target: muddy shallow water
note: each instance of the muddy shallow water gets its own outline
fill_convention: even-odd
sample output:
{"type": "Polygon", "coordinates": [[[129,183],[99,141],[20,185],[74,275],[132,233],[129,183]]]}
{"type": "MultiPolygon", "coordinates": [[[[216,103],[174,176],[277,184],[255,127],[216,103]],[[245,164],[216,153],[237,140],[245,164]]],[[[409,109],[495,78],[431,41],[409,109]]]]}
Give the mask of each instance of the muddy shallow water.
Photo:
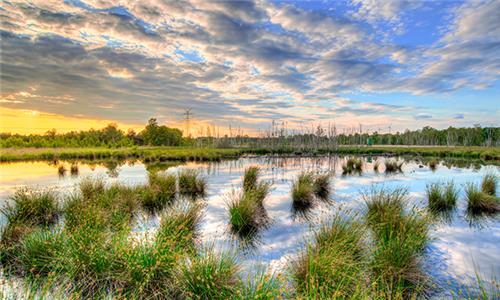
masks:
{"type": "MultiPolygon", "coordinates": [[[[431,276],[437,286],[441,286],[446,291],[434,296],[445,296],[448,291],[474,282],[475,272],[487,280],[500,277],[500,215],[470,219],[465,212],[466,204],[462,187],[467,182],[479,183],[486,172],[500,173],[500,167],[483,165],[468,166],[440,163],[436,170],[411,159],[406,160],[402,173],[384,174],[383,163],[379,174],[372,169],[376,157],[364,159],[364,170],[362,174],[343,176],[341,166],[345,158],[333,156],[305,158],[250,157],[211,163],[189,163],[169,168],[162,172],[173,173],[182,168],[195,168],[200,170],[208,181],[208,191],[204,201],[206,205],[200,232],[200,244],[235,251],[245,271],[250,273],[258,269],[270,268],[278,272],[284,270],[290,258],[294,257],[303,247],[313,229],[336,212],[363,213],[364,203],[360,193],[369,190],[372,186],[397,187],[408,187],[412,204],[424,209],[427,204],[425,189],[426,183],[453,180],[460,189],[457,210],[434,225],[431,234],[433,239],[426,251],[426,258],[423,264],[424,271],[431,276]],[[272,188],[264,203],[270,222],[268,226],[260,231],[251,241],[242,242],[229,231],[226,205],[230,192],[241,189],[244,168],[257,164],[261,169],[261,180],[272,182],[272,188]],[[292,209],[290,190],[292,180],[303,170],[335,172],[332,182],[333,192],[328,202],[320,203],[309,210],[298,213],[292,209]]],[[[44,162],[17,162],[0,165],[0,206],[5,204],[12,193],[18,188],[26,185],[43,188],[53,188],[62,193],[72,192],[83,176],[102,176],[109,182],[119,182],[132,185],[146,183],[150,167],[138,162],[128,162],[122,165],[113,163],[91,165],[78,162],[78,174],[67,171],[65,176],[59,176],[56,164],[44,162]]],[[[147,234],[155,231],[159,223],[158,217],[149,218],[139,215],[133,229],[135,234],[147,234]]],[[[69,162],[59,162],[66,165],[69,171],[69,162]]]]}

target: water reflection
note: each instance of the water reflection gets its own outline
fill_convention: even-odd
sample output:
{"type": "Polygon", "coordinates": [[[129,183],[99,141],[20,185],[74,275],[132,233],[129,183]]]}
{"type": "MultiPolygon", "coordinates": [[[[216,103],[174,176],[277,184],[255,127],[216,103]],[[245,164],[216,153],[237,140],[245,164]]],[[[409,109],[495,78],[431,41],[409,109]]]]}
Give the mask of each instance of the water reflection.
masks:
{"type": "MultiPolygon", "coordinates": [[[[18,188],[26,185],[52,188],[63,193],[69,193],[83,176],[104,176],[109,183],[120,182],[133,185],[146,183],[149,173],[160,172],[175,174],[183,169],[198,169],[206,177],[208,186],[205,199],[195,200],[206,202],[199,238],[201,244],[212,244],[217,247],[234,249],[235,244],[244,254],[241,258],[242,265],[252,270],[257,264],[278,268],[286,264],[287,259],[298,252],[311,232],[324,219],[340,209],[362,212],[364,204],[359,192],[374,185],[383,185],[387,187],[404,186],[408,187],[414,205],[426,210],[425,187],[427,183],[452,179],[459,188],[468,182],[479,183],[484,173],[500,171],[498,166],[484,166],[480,161],[454,160],[438,160],[433,172],[429,158],[405,159],[401,172],[386,174],[384,167],[385,157],[363,157],[363,173],[331,178],[332,194],[323,201],[318,201],[307,207],[294,206],[290,195],[291,183],[302,171],[329,172],[338,175],[342,174],[342,166],[348,157],[329,156],[323,157],[251,157],[218,162],[148,162],[116,160],[88,161],[24,162],[0,164],[0,206],[5,204],[6,200],[18,188]],[[261,179],[274,184],[262,207],[262,215],[269,219],[262,228],[243,236],[231,231],[228,223],[227,196],[231,191],[241,189],[244,168],[257,164],[261,169],[261,179]],[[59,177],[57,168],[61,165],[65,165],[65,176],[59,177]],[[72,172],[72,166],[76,166],[78,171],[72,172]],[[378,161],[381,170],[375,167],[378,161]]],[[[428,258],[425,262],[425,269],[441,287],[448,286],[448,281],[457,286],[474,276],[475,264],[487,280],[492,275],[500,276],[500,222],[499,215],[468,215],[464,192],[461,188],[456,209],[445,213],[434,213],[433,241],[427,250],[428,258]]],[[[137,218],[133,231],[138,234],[154,233],[159,225],[159,216],[142,215],[137,218]]]]}

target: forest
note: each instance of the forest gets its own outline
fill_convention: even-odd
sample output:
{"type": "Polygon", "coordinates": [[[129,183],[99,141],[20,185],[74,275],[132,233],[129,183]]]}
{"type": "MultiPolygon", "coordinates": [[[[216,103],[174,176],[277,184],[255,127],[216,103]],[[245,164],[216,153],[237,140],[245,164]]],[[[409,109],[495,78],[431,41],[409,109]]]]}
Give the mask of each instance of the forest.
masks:
{"type": "Polygon", "coordinates": [[[211,133],[193,138],[184,136],[181,130],[158,124],[156,118],[151,118],[143,130],[139,132],[130,129],[126,132],[118,128],[116,124],[111,124],[101,129],[92,129],[84,131],[73,131],[65,133],[57,133],[56,129],[50,130],[43,134],[33,134],[25,135],[6,133],[0,133],[0,148],[24,148],[29,147],[42,148],[73,147],[110,147],[108,148],[139,146],[188,146],[226,148],[242,147],[259,148],[278,148],[301,149],[335,148],[340,145],[392,145],[445,146],[478,146],[495,147],[500,145],[500,127],[483,127],[477,126],[465,128],[450,127],[440,130],[427,126],[417,130],[407,130],[403,132],[389,133],[370,133],[355,131],[338,133],[335,127],[322,128],[318,126],[307,131],[288,130],[274,125],[268,130],[255,137],[250,136],[239,130],[235,134],[217,135],[211,133]]]}

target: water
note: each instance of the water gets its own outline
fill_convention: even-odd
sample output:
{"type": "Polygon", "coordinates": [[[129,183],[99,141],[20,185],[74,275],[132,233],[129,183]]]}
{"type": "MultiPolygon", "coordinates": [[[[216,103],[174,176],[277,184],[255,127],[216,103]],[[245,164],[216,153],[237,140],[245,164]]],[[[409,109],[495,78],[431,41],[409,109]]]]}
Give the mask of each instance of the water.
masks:
{"type": "MultiPolygon", "coordinates": [[[[337,212],[362,213],[364,208],[361,192],[369,190],[373,186],[383,186],[388,188],[407,187],[411,198],[411,204],[423,209],[426,205],[425,188],[427,183],[452,180],[461,189],[457,210],[447,219],[435,223],[432,232],[433,239],[426,251],[426,259],[422,267],[433,279],[436,285],[446,290],[454,289],[474,282],[475,272],[487,280],[500,277],[500,219],[499,215],[470,219],[466,213],[466,204],[462,187],[467,182],[479,183],[486,172],[499,173],[500,168],[496,166],[456,166],[442,161],[434,171],[417,161],[407,160],[403,167],[403,172],[389,175],[375,172],[372,165],[376,158],[365,158],[363,174],[343,176],[341,168],[344,158],[338,157],[289,158],[269,157],[248,157],[213,163],[190,163],[168,168],[165,173],[174,173],[183,168],[198,168],[208,180],[208,193],[204,200],[206,206],[201,227],[200,245],[235,251],[246,273],[250,273],[258,269],[271,269],[279,273],[285,268],[290,259],[296,256],[310,236],[312,229],[337,212]],[[244,168],[257,164],[261,169],[261,180],[272,182],[272,189],[265,201],[265,208],[270,219],[269,225],[258,233],[254,239],[244,242],[229,231],[226,205],[231,192],[241,189],[244,168]],[[290,192],[292,180],[303,170],[335,172],[332,182],[334,188],[329,202],[320,203],[302,214],[293,214],[290,192]]],[[[17,162],[0,165],[0,205],[4,205],[10,196],[17,188],[27,185],[42,188],[53,188],[63,194],[73,191],[83,176],[102,176],[109,182],[119,182],[132,185],[146,183],[149,167],[139,162],[93,164],[78,163],[79,173],[71,175],[69,171],[63,176],[59,176],[56,165],[45,162],[17,162]]],[[[140,215],[132,230],[138,234],[154,233],[159,223],[157,218],[147,219],[140,215]]],[[[69,162],[62,162],[69,169],[69,162]]]]}

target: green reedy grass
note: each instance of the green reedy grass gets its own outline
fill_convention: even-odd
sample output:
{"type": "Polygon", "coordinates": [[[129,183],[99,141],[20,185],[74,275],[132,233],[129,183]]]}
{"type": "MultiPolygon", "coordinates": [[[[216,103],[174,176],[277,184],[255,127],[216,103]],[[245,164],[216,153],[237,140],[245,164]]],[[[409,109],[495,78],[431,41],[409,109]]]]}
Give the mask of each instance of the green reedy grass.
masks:
{"type": "Polygon", "coordinates": [[[287,294],[285,278],[280,274],[277,275],[268,273],[263,270],[258,270],[253,276],[249,276],[244,280],[242,282],[240,290],[239,288],[237,295],[233,298],[240,299],[259,299],[257,300],[285,299],[285,295],[287,294]]]}
{"type": "Polygon", "coordinates": [[[345,164],[342,165],[343,173],[345,175],[350,174],[354,172],[361,173],[363,169],[363,162],[362,158],[358,157],[349,157],[345,163],[345,164]]]}
{"type": "Polygon", "coordinates": [[[23,237],[16,259],[17,259],[23,274],[30,277],[45,276],[58,273],[64,266],[60,264],[61,262],[58,256],[63,252],[64,243],[63,236],[60,230],[52,230],[39,228],[23,237]]]}
{"type": "Polygon", "coordinates": [[[81,194],[84,199],[91,199],[95,198],[104,192],[105,186],[105,182],[103,178],[101,177],[92,177],[88,176],[83,178],[80,182],[79,187],[81,194]]]}
{"type": "Polygon", "coordinates": [[[197,236],[198,228],[202,217],[201,213],[204,206],[200,203],[182,201],[165,210],[161,216],[161,222],[157,234],[156,243],[159,245],[166,243],[170,245],[174,245],[176,250],[191,249],[194,247],[194,243],[197,236]]]}
{"type": "Polygon", "coordinates": [[[426,190],[428,201],[428,206],[430,210],[435,212],[453,209],[455,207],[458,196],[458,191],[453,182],[454,181],[450,181],[446,184],[440,183],[431,183],[426,186],[426,190]]]}
{"type": "Polygon", "coordinates": [[[292,188],[292,196],[293,202],[301,205],[302,206],[310,205],[314,200],[314,174],[310,172],[302,172],[293,183],[292,188]]]}
{"type": "Polygon", "coordinates": [[[207,183],[205,178],[201,177],[199,171],[192,169],[181,170],[178,174],[179,190],[180,194],[190,196],[194,198],[200,196],[204,196],[206,192],[206,187],[207,183]]]}
{"type": "Polygon", "coordinates": [[[176,192],[176,177],[173,175],[166,175],[151,173],[149,176],[149,185],[144,187],[140,190],[142,206],[150,211],[155,211],[160,210],[164,208],[175,200],[176,192]]]}
{"type": "Polygon", "coordinates": [[[27,188],[23,188],[16,191],[10,199],[10,202],[3,208],[0,211],[6,218],[9,224],[18,223],[22,223],[35,226],[40,225],[48,226],[56,222],[60,212],[57,198],[54,192],[50,190],[35,190],[27,188]]]}
{"type": "Polygon", "coordinates": [[[387,297],[392,298],[398,295],[417,295],[426,288],[427,280],[420,267],[422,253],[429,241],[429,219],[414,209],[406,213],[404,207],[407,197],[407,189],[397,188],[393,190],[373,189],[370,194],[365,195],[365,200],[367,207],[366,222],[373,234],[373,256],[370,265],[375,277],[375,281],[378,287],[378,292],[387,297]]]}
{"type": "Polygon", "coordinates": [[[233,192],[228,203],[229,221],[232,231],[238,234],[245,235],[253,233],[257,231],[259,226],[259,198],[257,194],[252,190],[238,194],[233,192]]]}
{"type": "Polygon", "coordinates": [[[243,189],[245,192],[255,188],[256,187],[258,178],[260,171],[259,167],[255,166],[252,166],[245,169],[243,181],[243,189]]]}
{"type": "Polygon", "coordinates": [[[216,253],[212,250],[207,249],[202,253],[191,258],[186,264],[181,267],[181,274],[180,285],[184,296],[188,299],[229,299],[234,298],[239,289],[241,284],[238,272],[240,268],[234,256],[228,253],[216,253]]]}
{"type": "Polygon", "coordinates": [[[473,183],[467,183],[465,186],[466,199],[468,204],[467,209],[470,213],[495,213],[500,209],[499,204],[499,199],[496,197],[488,194],[482,191],[478,186],[473,183]]]}
{"type": "Polygon", "coordinates": [[[403,161],[399,161],[395,159],[387,159],[389,160],[385,160],[385,172],[387,173],[402,172],[403,161]]]}
{"type": "Polygon", "coordinates": [[[481,189],[483,192],[492,196],[496,196],[496,187],[498,183],[498,177],[496,174],[492,173],[484,174],[481,185],[481,189]]]}
{"type": "Polygon", "coordinates": [[[363,247],[364,229],[359,223],[341,218],[342,217],[336,215],[328,225],[322,225],[316,234],[314,242],[308,245],[307,250],[295,261],[291,264],[291,270],[293,281],[298,298],[311,299],[336,298],[350,298],[358,289],[359,285],[367,283],[366,271],[366,260],[363,247]]]}
{"type": "Polygon", "coordinates": [[[429,165],[430,169],[434,171],[435,170],[436,170],[438,165],[438,161],[434,159],[429,161],[429,165]]]}
{"type": "Polygon", "coordinates": [[[327,200],[331,192],[331,174],[327,173],[323,174],[317,174],[314,179],[313,184],[313,191],[315,195],[318,199],[327,200]]]}

